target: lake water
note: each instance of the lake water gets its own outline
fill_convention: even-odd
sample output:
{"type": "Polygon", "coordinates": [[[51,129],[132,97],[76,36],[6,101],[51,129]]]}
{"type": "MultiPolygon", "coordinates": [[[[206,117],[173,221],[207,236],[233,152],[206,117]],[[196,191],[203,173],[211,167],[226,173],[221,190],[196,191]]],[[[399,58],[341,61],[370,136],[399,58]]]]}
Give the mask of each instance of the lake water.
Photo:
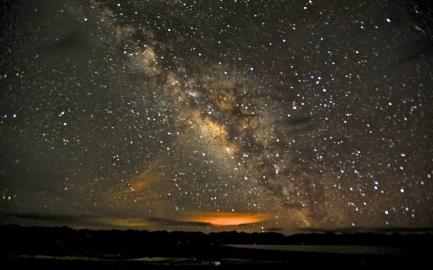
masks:
{"type": "Polygon", "coordinates": [[[245,249],[271,250],[278,251],[306,252],[309,253],[319,253],[342,254],[399,254],[403,253],[402,249],[397,247],[377,246],[371,246],[349,245],[226,245],[226,246],[245,249]]]}

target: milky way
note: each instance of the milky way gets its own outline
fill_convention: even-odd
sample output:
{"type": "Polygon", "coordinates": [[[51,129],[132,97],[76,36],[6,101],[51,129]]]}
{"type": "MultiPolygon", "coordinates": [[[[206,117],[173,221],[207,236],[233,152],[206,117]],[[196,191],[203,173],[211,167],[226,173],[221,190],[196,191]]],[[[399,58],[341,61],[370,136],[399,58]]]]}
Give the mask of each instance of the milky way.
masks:
{"type": "Polygon", "coordinates": [[[0,222],[30,225],[66,225],[79,227],[196,230],[294,231],[311,228],[339,229],[343,228],[428,227],[433,226],[433,97],[432,93],[433,71],[433,8],[423,1],[300,1],[46,1],[7,1],[3,4],[2,57],[0,64],[0,222]]]}

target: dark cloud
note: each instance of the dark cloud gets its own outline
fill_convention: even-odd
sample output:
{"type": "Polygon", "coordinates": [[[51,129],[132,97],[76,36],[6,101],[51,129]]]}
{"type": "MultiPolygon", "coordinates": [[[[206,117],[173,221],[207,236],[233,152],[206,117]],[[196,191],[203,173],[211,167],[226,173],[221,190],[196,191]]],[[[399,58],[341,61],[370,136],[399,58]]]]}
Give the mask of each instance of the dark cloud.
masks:
{"type": "Polygon", "coordinates": [[[84,215],[62,215],[35,213],[4,213],[0,215],[1,224],[12,224],[17,223],[32,224],[56,226],[89,227],[110,228],[114,227],[123,228],[138,228],[143,229],[159,227],[167,228],[172,227],[206,227],[211,226],[211,224],[203,222],[186,221],[155,217],[135,218],[127,217],[123,218],[119,217],[103,217],[84,215]]]}

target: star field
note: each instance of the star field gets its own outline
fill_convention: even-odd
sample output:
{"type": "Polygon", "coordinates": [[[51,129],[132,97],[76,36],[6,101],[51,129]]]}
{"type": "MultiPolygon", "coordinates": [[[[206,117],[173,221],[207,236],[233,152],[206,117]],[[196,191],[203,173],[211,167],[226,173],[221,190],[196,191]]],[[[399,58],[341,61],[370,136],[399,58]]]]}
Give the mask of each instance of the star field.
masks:
{"type": "Polygon", "coordinates": [[[0,70],[0,208],[4,222],[26,224],[59,224],[83,227],[92,226],[152,229],[212,230],[229,229],[252,231],[275,230],[289,232],[305,228],[338,228],[432,227],[433,163],[433,131],[432,60],[433,8],[424,1],[344,1],[107,1],[48,1],[6,3],[0,70]]]}

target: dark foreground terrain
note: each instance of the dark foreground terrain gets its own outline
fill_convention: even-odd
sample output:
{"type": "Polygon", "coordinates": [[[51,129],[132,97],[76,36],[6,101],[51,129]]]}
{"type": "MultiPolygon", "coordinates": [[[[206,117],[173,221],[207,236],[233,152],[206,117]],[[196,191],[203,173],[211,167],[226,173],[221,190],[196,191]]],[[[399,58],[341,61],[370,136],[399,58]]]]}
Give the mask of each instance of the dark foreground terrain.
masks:
{"type": "Polygon", "coordinates": [[[1,251],[1,261],[2,269],[157,269],[170,268],[187,269],[212,268],[235,269],[267,268],[272,269],[298,269],[302,268],[331,269],[433,269],[433,250],[431,246],[433,236],[432,232],[344,233],[309,233],[286,236],[276,233],[255,233],[251,234],[231,232],[205,234],[201,233],[175,232],[117,231],[74,230],[69,228],[23,227],[11,225],[0,227],[1,251]]]}

